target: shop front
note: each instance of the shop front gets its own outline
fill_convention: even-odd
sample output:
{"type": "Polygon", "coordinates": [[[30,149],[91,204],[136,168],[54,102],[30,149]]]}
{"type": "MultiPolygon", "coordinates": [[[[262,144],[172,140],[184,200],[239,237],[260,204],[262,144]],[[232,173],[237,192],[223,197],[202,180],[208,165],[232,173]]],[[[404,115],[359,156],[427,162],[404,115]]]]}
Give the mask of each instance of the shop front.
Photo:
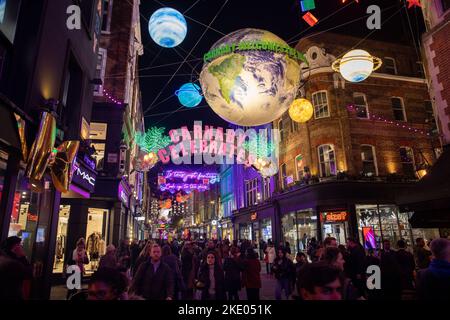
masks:
{"type": "Polygon", "coordinates": [[[317,224],[317,218],[315,210],[311,209],[292,211],[283,215],[281,219],[281,228],[284,241],[289,243],[293,255],[300,251],[306,252],[309,241],[313,238],[318,239],[317,224]]]}
{"type": "Polygon", "coordinates": [[[258,245],[263,239],[266,243],[270,240],[275,241],[275,207],[270,204],[264,204],[264,206],[257,207],[250,210],[247,208],[242,209],[237,213],[233,216],[236,239],[241,240],[249,240],[254,242],[258,245]]]}
{"type": "Polygon", "coordinates": [[[321,210],[319,214],[321,228],[322,240],[328,237],[332,237],[336,239],[338,245],[346,245],[347,238],[354,237],[350,234],[349,225],[349,219],[350,213],[345,209],[332,209],[330,210],[321,210]]]}
{"type": "Polygon", "coordinates": [[[233,224],[230,218],[224,218],[226,219],[222,219],[219,223],[221,224],[221,239],[223,240],[228,239],[231,243],[234,239],[233,232],[233,224]]]}

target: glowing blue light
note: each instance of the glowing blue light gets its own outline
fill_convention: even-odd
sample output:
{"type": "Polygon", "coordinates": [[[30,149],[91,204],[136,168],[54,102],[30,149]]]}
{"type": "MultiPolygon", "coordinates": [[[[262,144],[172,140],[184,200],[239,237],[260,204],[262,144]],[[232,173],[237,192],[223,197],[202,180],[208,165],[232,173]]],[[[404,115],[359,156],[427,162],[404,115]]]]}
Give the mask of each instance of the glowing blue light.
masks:
{"type": "Polygon", "coordinates": [[[186,21],[184,17],[180,12],[176,10],[171,8],[166,7],[158,10],[153,13],[149,21],[149,25],[148,27],[151,38],[159,45],[166,48],[171,48],[175,47],[181,43],[184,39],[187,33],[187,25],[186,21]]]}
{"type": "Polygon", "coordinates": [[[186,83],[181,86],[180,89],[175,92],[175,94],[178,98],[181,104],[186,107],[191,108],[198,106],[202,100],[202,96],[200,92],[200,87],[197,85],[193,83],[186,83]]]}

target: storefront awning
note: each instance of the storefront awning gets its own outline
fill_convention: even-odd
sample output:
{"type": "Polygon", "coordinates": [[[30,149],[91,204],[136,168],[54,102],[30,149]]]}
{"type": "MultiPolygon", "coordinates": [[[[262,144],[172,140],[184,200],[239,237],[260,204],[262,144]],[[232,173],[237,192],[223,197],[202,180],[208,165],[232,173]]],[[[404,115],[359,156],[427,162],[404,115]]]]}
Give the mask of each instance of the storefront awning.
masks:
{"type": "Polygon", "coordinates": [[[414,185],[398,196],[398,202],[400,206],[400,210],[404,212],[414,212],[410,222],[413,227],[437,227],[444,228],[450,226],[450,146],[447,146],[433,167],[429,169],[427,175],[414,185]]]}
{"type": "Polygon", "coordinates": [[[5,144],[20,151],[21,149],[21,144],[20,140],[17,126],[17,122],[14,115],[12,110],[8,107],[2,99],[0,99],[0,117],[2,123],[0,126],[0,140],[5,144]]]}

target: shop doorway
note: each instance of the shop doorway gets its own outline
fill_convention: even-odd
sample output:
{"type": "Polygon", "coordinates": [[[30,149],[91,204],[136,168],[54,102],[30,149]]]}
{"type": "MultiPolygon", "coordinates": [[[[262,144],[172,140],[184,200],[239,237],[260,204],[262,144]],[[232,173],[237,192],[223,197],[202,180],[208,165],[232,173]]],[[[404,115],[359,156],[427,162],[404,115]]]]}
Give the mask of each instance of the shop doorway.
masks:
{"type": "Polygon", "coordinates": [[[53,268],[53,273],[62,273],[64,269],[64,263],[67,252],[67,237],[68,223],[70,215],[70,205],[60,205],[60,208],[58,222],[56,243],[55,252],[55,256],[53,268]]]}
{"type": "Polygon", "coordinates": [[[108,235],[109,215],[109,210],[105,209],[95,208],[88,208],[88,218],[86,232],[86,250],[89,256],[90,262],[90,266],[86,268],[86,273],[91,273],[97,270],[100,257],[104,255],[106,251],[106,240],[108,235]]]}
{"type": "Polygon", "coordinates": [[[348,223],[345,222],[341,223],[325,223],[323,227],[323,240],[327,237],[332,237],[336,238],[338,245],[344,245],[346,244],[347,234],[347,224],[348,223]]]}

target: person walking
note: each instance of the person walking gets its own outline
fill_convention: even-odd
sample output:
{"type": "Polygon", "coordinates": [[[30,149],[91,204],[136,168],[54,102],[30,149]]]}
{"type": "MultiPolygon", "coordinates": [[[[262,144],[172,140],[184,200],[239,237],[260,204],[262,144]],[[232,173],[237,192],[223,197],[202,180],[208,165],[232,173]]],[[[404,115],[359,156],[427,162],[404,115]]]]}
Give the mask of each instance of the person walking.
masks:
{"type": "Polygon", "coordinates": [[[309,257],[311,262],[313,262],[317,261],[317,255],[316,255],[318,247],[318,243],[315,237],[312,237],[309,242],[307,246],[307,254],[309,257]]]}
{"type": "Polygon", "coordinates": [[[279,249],[277,256],[273,263],[272,272],[277,280],[276,284],[275,293],[276,300],[282,300],[282,291],[284,290],[285,295],[287,300],[289,299],[291,292],[291,285],[292,281],[295,276],[295,270],[292,261],[286,257],[286,253],[283,249],[279,249]]]}
{"type": "Polygon", "coordinates": [[[137,240],[133,240],[130,246],[130,270],[131,274],[134,274],[136,270],[136,263],[140,253],[140,250],[139,245],[137,240]]]}
{"type": "Polygon", "coordinates": [[[194,296],[193,297],[195,287],[194,282],[199,266],[199,260],[197,255],[194,249],[193,243],[189,241],[186,241],[181,252],[181,271],[184,282],[186,289],[183,295],[183,300],[192,300],[194,296]]]}
{"type": "MultiPolygon", "coordinates": [[[[226,258],[223,265],[225,284],[225,290],[227,293],[229,301],[239,300],[239,292],[242,287],[241,277],[241,273],[244,269],[244,265],[243,261],[240,257],[241,253],[237,247],[232,247],[230,251],[231,257],[226,258]]],[[[248,248],[252,250],[254,249],[248,248]]]]}
{"type": "Polygon", "coordinates": [[[261,264],[255,251],[251,249],[248,249],[244,262],[244,270],[242,273],[242,281],[243,285],[246,289],[247,296],[247,300],[252,301],[260,301],[260,290],[262,286],[260,271],[261,273],[261,264]]]}
{"type": "MultiPolygon", "coordinates": [[[[333,267],[338,269],[342,272],[344,272],[344,266],[345,262],[344,255],[338,247],[328,246],[324,251],[321,261],[333,267]]],[[[350,278],[349,278],[344,275],[343,288],[343,297],[342,295],[343,300],[358,300],[365,299],[358,292],[358,291],[353,284],[350,278]]]]}
{"type": "Polygon", "coordinates": [[[432,255],[431,251],[427,250],[425,247],[425,240],[422,238],[418,238],[417,237],[416,242],[415,252],[417,269],[419,270],[428,268],[430,264],[432,255]]]}
{"type": "Polygon", "coordinates": [[[406,242],[402,239],[397,241],[397,245],[398,249],[395,253],[398,265],[399,263],[402,286],[402,290],[414,290],[414,274],[416,266],[415,267],[415,262],[413,254],[412,254],[406,250],[407,246],[406,242]]]}
{"type": "Polygon", "coordinates": [[[131,256],[130,245],[130,241],[128,238],[121,241],[118,248],[116,252],[118,264],[119,266],[119,271],[124,272],[128,272],[131,266],[131,256]]]}
{"type": "Polygon", "coordinates": [[[111,244],[107,246],[106,250],[106,254],[100,258],[99,266],[99,270],[101,268],[106,268],[117,269],[118,265],[117,266],[116,249],[114,245],[111,244]]]}
{"type": "Polygon", "coordinates": [[[170,268],[167,264],[161,261],[161,247],[157,244],[153,244],[150,253],[150,259],[142,263],[139,267],[136,273],[131,286],[130,292],[143,297],[147,300],[173,300],[174,296],[174,282],[172,270],[170,268]]]}
{"type": "Polygon", "coordinates": [[[169,266],[170,270],[171,269],[174,281],[174,300],[179,300],[179,292],[184,292],[185,288],[184,281],[181,274],[181,269],[180,260],[173,254],[169,245],[165,245],[162,249],[162,256],[161,261],[169,266]]]}
{"type": "Polygon", "coordinates": [[[433,255],[433,259],[427,269],[420,270],[418,273],[417,282],[417,293],[418,299],[422,300],[445,301],[450,301],[450,242],[448,239],[441,238],[431,241],[430,248],[433,255]]]}
{"type": "MultiPolygon", "coordinates": [[[[72,266],[75,265],[79,268],[81,277],[83,277],[85,270],[84,265],[90,264],[89,263],[89,259],[86,250],[86,243],[84,238],[79,238],[76,244],[76,247],[68,258],[68,266],[72,266]]],[[[66,299],[70,299],[71,296],[78,292],[78,290],[76,289],[68,289],[67,295],[66,299]]]]}
{"type": "Polygon", "coordinates": [[[269,240],[268,245],[265,252],[267,256],[266,263],[266,268],[267,274],[273,275],[272,274],[272,266],[276,257],[276,253],[275,248],[271,240],[269,240]]]}
{"type": "Polygon", "coordinates": [[[351,238],[347,238],[347,254],[345,258],[346,263],[345,266],[345,273],[351,280],[354,285],[358,290],[359,296],[365,296],[365,280],[366,272],[365,265],[366,261],[365,250],[359,242],[351,238]]]}
{"type": "Polygon", "coordinates": [[[198,278],[195,282],[196,286],[201,292],[201,300],[226,300],[225,289],[225,283],[223,270],[218,262],[217,256],[215,251],[210,251],[206,256],[206,260],[202,264],[199,270],[198,278]]]}
{"type": "Polygon", "coordinates": [[[344,284],[344,279],[341,270],[326,263],[311,263],[304,266],[301,270],[297,284],[299,299],[302,300],[342,300],[342,288],[344,284]]]}
{"type": "Polygon", "coordinates": [[[401,300],[402,288],[401,270],[399,265],[397,259],[395,251],[391,250],[391,246],[390,241],[386,239],[383,242],[383,249],[381,252],[380,262],[381,276],[383,283],[381,290],[380,298],[384,300],[401,300]]]}
{"type": "MultiPolygon", "coordinates": [[[[306,254],[300,251],[298,252],[297,252],[295,260],[296,261],[295,266],[295,275],[294,280],[295,282],[292,287],[294,288],[295,286],[298,282],[298,276],[301,269],[304,265],[308,264],[308,262],[306,254]]],[[[297,290],[298,292],[298,287],[297,290]]]]}

